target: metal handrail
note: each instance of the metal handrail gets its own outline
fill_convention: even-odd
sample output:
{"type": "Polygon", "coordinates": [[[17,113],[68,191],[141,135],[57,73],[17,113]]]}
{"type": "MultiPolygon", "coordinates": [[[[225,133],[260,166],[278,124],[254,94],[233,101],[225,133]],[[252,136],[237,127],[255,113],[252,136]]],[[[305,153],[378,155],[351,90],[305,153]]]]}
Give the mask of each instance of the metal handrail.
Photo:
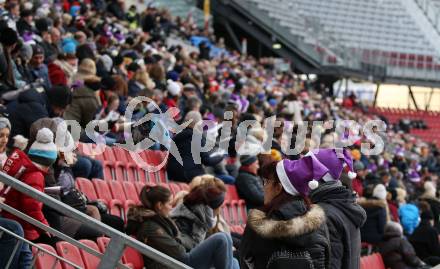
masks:
{"type": "Polygon", "coordinates": [[[8,235],[12,236],[17,239],[17,244],[16,244],[9,260],[8,263],[4,269],[8,269],[11,264],[14,257],[14,255],[18,249],[18,245],[19,241],[23,241],[23,242],[28,244],[33,247],[34,247],[38,250],[36,253],[32,263],[32,266],[34,266],[36,259],[36,257],[40,251],[44,252],[56,258],[55,263],[59,260],[73,267],[78,269],[82,269],[80,266],[62,257],[57,254],[47,250],[36,244],[16,234],[1,226],[0,227],[0,238],[2,237],[3,233],[7,233],[8,235]]]}
{"type": "MultiPolygon", "coordinates": [[[[75,219],[83,224],[92,225],[96,230],[110,238],[110,241],[105,252],[101,257],[101,261],[98,268],[103,269],[116,268],[126,247],[130,247],[135,249],[149,258],[170,267],[175,268],[189,269],[190,267],[159,251],[110,227],[99,221],[59,201],[4,173],[0,171],[0,182],[39,201],[53,209],[64,214],[64,215],[75,219]]],[[[39,227],[48,232],[60,237],[93,255],[97,254],[89,249],[78,242],[73,242],[66,236],[50,227],[40,223],[43,227],[39,227]]],[[[4,204],[0,204],[1,208],[9,212],[22,216],[30,217],[4,204]]]]}

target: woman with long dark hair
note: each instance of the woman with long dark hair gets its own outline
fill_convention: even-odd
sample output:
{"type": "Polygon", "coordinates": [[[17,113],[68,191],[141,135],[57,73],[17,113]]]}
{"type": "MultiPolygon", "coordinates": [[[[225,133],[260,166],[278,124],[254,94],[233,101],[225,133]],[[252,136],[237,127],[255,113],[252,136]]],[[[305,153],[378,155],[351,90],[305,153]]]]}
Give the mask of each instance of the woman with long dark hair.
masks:
{"type": "Polygon", "coordinates": [[[329,242],[325,220],[325,212],[317,205],[310,205],[306,197],[309,191],[308,182],[314,179],[321,179],[328,171],[314,156],[308,156],[296,161],[284,160],[267,164],[260,169],[260,176],[263,180],[264,188],[264,207],[260,210],[254,209],[249,211],[248,221],[240,249],[240,268],[267,268],[271,269],[290,268],[294,265],[296,269],[329,268],[329,242]]]}
{"type": "MultiPolygon", "coordinates": [[[[237,262],[233,259],[232,250],[232,241],[229,236],[223,233],[217,233],[208,238],[188,252],[181,242],[179,230],[174,222],[169,216],[172,209],[172,196],[170,190],[161,186],[155,186],[153,187],[145,186],[140,193],[141,206],[131,208],[128,213],[127,233],[135,235],[137,239],[154,248],[194,268],[203,269],[213,268],[220,269],[231,269],[239,268],[237,262]]],[[[169,268],[144,256],[145,264],[148,264],[148,268],[169,268]]]]}

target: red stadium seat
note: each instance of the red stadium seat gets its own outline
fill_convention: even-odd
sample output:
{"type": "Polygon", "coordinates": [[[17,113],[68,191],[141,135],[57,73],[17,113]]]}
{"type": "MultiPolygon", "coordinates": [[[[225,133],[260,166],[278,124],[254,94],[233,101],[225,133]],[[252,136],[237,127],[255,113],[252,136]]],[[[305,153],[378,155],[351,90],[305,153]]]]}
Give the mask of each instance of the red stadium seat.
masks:
{"type": "Polygon", "coordinates": [[[130,200],[126,200],[126,202],[124,204],[124,216],[123,220],[124,219],[126,223],[127,221],[127,215],[130,208],[134,207],[138,204],[140,203],[135,203],[134,201],[130,200]]]}
{"type": "MultiPolygon", "coordinates": [[[[79,249],[84,264],[86,269],[97,269],[100,262],[100,258],[91,254],[86,251],[82,249],[79,249]]],[[[80,242],[94,250],[100,253],[101,253],[96,243],[90,240],[79,240],[79,242],[80,242]]]]}
{"type": "Polygon", "coordinates": [[[137,168],[136,170],[137,176],[138,181],[145,183],[149,181],[148,174],[145,170],[141,168],[137,168]]]}
{"type": "Polygon", "coordinates": [[[231,206],[229,201],[225,201],[222,207],[222,215],[225,221],[230,225],[232,225],[231,215],[230,208],[231,206]]]}
{"type": "Polygon", "coordinates": [[[383,261],[381,254],[377,253],[367,256],[361,257],[360,263],[360,269],[373,269],[371,268],[378,269],[386,269],[384,264],[383,261]]]}
{"type": "Polygon", "coordinates": [[[116,181],[112,181],[108,182],[113,199],[116,199],[122,201],[120,202],[125,202],[127,196],[125,194],[122,184],[122,182],[116,181]]]}
{"type": "MultiPolygon", "coordinates": [[[[32,252],[35,258],[35,268],[38,269],[44,269],[49,268],[58,269],[62,269],[61,263],[54,257],[50,255],[43,251],[36,249],[38,248],[32,247],[32,252]]],[[[44,244],[36,244],[40,247],[56,255],[58,255],[56,251],[52,246],[44,244]]]]}
{"type": "Polygon", "coordinates": [[[147,183],[139,182],[135,182],[135,186],[138,193],[139,195],[141,191],[141,190],[146,184],[147,183]]]}
{"type": "MultiPolygon", "coordinates": [[[[85,267],[79,249],[75,246],[67,242],[61,241],[56,244],[56,248],[59,256],[60,256],[83,268],[85,267]]],[[[63,269],[68,269],[73,268],[73,267],[63,262],[61,262],[63,269]]]]}
{"type": "Polygon", "coordinates": [[[126,178],[125,177],[126,171],[124,166],[120,163],[116,163],[113,167],[114,171],[115,171],[114,175],[115,175],[114,179],[118,181],[125,181],[126,178]]]}
{"type": "Polygon", "coordinates": [[[97,200],[98,198],[95,189],[91,180],[85,178],[81,178],[79,177],[77,178],[76,179],[76,185],[77,185],[79,190],[85,194],[89,200],[97,200]]]}
{"type": "Polygon", "coordinates": [[[144,264],[143,257],[138,251],[130,247],[127,247],[124,252],[122,259],[124,263],[132,264],[133,265],[132,268],[135,269],[142,269],[144,268],[144,264]]]}
{"type": "Polygon", "coordinates": [[[177,183],[180,187],[180,189],[185,191],[189,191],[190,188],[188,184],[184,183],[177,183]]]}
{"type": "Polygon", "coordinates": [[[127,181],[129,181],[133,182],[138,181],[137,169],[136,165],[127,163],[126,168],[126,174],[125,176],[127,181]]]}
{"type": "Polygon", "coordinates": [[[101,199],[107,203],[108,203],[113,199],[111,193],[110,189],[108,185],[107,181],[102,180],[98,179],[93,179],[92,181],[99,199],[101,199]]]}
{"type": "Polygon", "coordinates": [[[232,200],[230,204],[230,213],[232,224],[236,225],[240,225],[241,224],[240,221],[238,206],[238,200],[232,200]]]}
{"type": "Polygon", "coordinates": [[[137,190],[136,189],[135,183],[126,181],[122,183],[123,188],[125,193],[125,196],[132,200],[137,204],[139,203],[139,194],[137,190]]]}
{"type": "Polygon", "coordinates": [[[240,224],[245,225],[247,222],[247,210],[246,205],[244,200],[239,200],[238,203],[238,207],[240,220],[240,224]]]}
{"type": "MultiPolygon", "coordinates": [[[[181,190],[178,184],[174,183],[169,183],[167,187],[170,189],[173,194],[174,195],[175,195],[179,192],[181,191],[181,190]]],[[[165,184],[164,186],[166,186],[165,184]]]]}
{"type": "Polygon", "coordinates": [[[120,200],[114,199],[109,202],[109,213],[112,215],[120,217],[124,220],[125,220],[125,216],[123,208],[124,208],[124,204],[120,200]]]}
{"type": "Polygon", "coordinates": [[[230,201],[234,200],[238,200],[240,199],[238,195],[237,190],[235,186],[236,185],[226,185],[227,187],[227,193],[225,199],[226,199],[230,201]]]}
{"type": "Polygon", "coordinates": [[[109,164],[105,164],[103,167],[104,177],[105,180],[110,181],[114,179],[113,173],[114,174],[113,170],[113,166],[109,164]]]}

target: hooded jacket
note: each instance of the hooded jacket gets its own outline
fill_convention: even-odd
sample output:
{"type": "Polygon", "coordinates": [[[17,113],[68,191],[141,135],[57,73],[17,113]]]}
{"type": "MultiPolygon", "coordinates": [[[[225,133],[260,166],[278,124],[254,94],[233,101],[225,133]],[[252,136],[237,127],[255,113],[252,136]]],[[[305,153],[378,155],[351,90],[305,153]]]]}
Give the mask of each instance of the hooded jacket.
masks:
{"type": "Polygon", "coordinates": [[[409,240],[413,246],[416,252],[418,257],[424,260],[429,257],[436,256],[440,256],[440,244],[438,238],[439,238],[439,234],[436,229],[436,228],[431,225],[428,220],[422,218],[421,222],[410,237],[409,240]]]}
{"type": "Polygon", "coordinates": [[[326,214],[326,221],[329,232],[331,245],[330,268],[335,269],[346,269],[359,268],[361,245],[360,229],[366,220],[366,213],[364,209],[356,203],[355,195],[339,182],[330,182],[321,184],[318,188],[312,191],[309,196],[313,203],[322,207],[326,214]]]}
{"type": "Polygon", "coordinates": [[[64,114],[64,120],[76,120],[80,125],[84,130],[88,123],[95,119],[95,116],[99,109],[101,105],[95,93],[90,87],[84,86],[73,91],[71,104],[67,108],[64,114]]]}
{"type": "Polygon", "coordinates": [[[362,242],[367,242],[373,244],[381,242],[383,236],[384,230],[387,220],[387,203],[385,200],[371,199],[361,199],[357,201],[365,210],[367,218],[364,224],[361,228],[361,236],[362,242]]]}
{"type": "Polygon", "coordinates": [[[302,199],[295,198],[295,199],[286,203],[276,210],[268,214],[262,211],[255,209],[249,211],[248,220],[241,243],[240,250],[240,269],[261,269],[265,268],[274,269],[292,268],[292,264],[296,264],[295,269],[329,268],[330,247],[328,237],[328,232],[325,223],[325,214],[321,206],[315,205],[308,211],[302,199]]]}
{"type": "Polygon", "coordinates": [[[187,250],[191,250],[205,239],[208,232],[214,226],[215,222],[213,211],[211,208],[206,205],[200,204],[192,206],[187,206],[183,203],[177,206],[170,214],[171,217],[175,222],[178,228],[181,233],[181,238],[182,243],[187,250]]]}
{"type": "Polygon", "coordinates": [[[439,221],[440,215],[440,200],[434,196],[429,195],[425,193],[421,197],[420,195],[420,200],[425,201],[430,204],[431,211],[433,215],[434,223],[434,227],[438,230],[436,231],[440,232],[440,219],[439,221]]]}
{"type": "MultiPolygon", "coordinates": [[[[3,172],[4,172],[11,176],[21,180],[23,182],[41,192],[44,192],[45,185],[44,172],[33,163],[25,153],[17,149],[12,152],[12,153],[6,162],[3,168],[3,172]]],[[[42,211],[43,203],[25,194],[14,189],[12,189],[5,195],[5,204],[6,204],[48,226],[49,225],[42,211]]],[[[13,215],[5,211],[1,214],[7,218],[15,220],[21,224],[25,234],[25,238],[29,240],[35,240],[39,238],[42,231],[36,227],[13,215]]]]}
{"type": "MultiPolygon", "coordinates": [[[[141,207],[132,207],[128,212],[127,217],[128,219],[126,232],[131,235],[135,235],[138,240],[161,252],[162,252],[182,262],[185,262],[187,258],[186,250],[179,238],[179,230],[173,221],[169,218],[163,217],[151,210],[141,207]]],[[[157,262],[144,256],[144,263],[148,264],[148,268],[153,269],[159,269],[170,268],[157,262]]]]}
{"type": "Polygon", "coordinates": [[[422,265],[422,261],[418,258],[412,245],[404,238],[403,239],[402,231],[396,227],[392,227],[388,226],[384,234],[384,242],[379,244],[379,250],[383,258],[386,268],[395,269],[415,269],[422,265]]]}
{"type": "MultiPolygon", "coordinates": [[[[183,166],[176,160],[172,154],[169,155],[169,159],[167,169],[168,175],[171,180],[183,182],[190,182],[194,177],[199,176],[205,174],[205,169],[204,171],[203,165],[209,166],[213,166],[217,164],[222,161],[224,157],[223,155],[215,154],[208,152],[201,152],[200,154],[201,164],[195,163],[192,153],[191,148],[193,133],[193,129],[187,128],[181,132],[176,135],[173,139],[181,156],[183,162],[183,166]]],[[[205,139],[202,138],[201,145],[205,145],[205,139]]]]}

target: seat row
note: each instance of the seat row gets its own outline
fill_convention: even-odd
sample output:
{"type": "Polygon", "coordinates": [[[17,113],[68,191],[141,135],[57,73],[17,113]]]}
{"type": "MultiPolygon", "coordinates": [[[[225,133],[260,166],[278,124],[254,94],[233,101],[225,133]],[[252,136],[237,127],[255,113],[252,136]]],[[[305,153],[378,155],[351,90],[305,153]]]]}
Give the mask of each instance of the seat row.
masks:
{"type": "Polygon", "coordinates": [[[381,255],[382,254],[377,253],[370,255],[361,257],[360,264],[360,269],[373,269],[371,268],[378,269],[386,269],[381,255]]]}
{"type": "MultiPolygon", "coordinates": [[[[77,188],[86,195],[89,200],[99,200],[103,202],[107,205],[110,214],[119,216],[125,221],[127,220],[126,216],[129,208],[140,204],[139,195],[142,188],[146,185],[156,185],[153,183],[131,182],[127,181],[106,181],[98,179],[94,179],[90,180],[85,178],[76,178],[76,184],[77,188]]],[[[227,185],[227,192],[225,198],[225,202],[221,212],[225,220],[232,228],[237,230],[238,233],[242,233],[242,229],[246,223],[247,219],[247,212],[244,200],[240,200],[234,185],[227,185]],[[234,226],[236,226],[242,227],[240,228],[234,226]]],[[[170,182],[169,184],[161,183],[159,184],[169,189],[174,196],[181,191],[189,191],[189,186],[184,183],[170,182]]]]}
{"type": "MultiPolygon", "coordinates": [[[[44,244],[36,244],[40,247],[67,260],[84,269],[97,269],[101,259],[65,241],[57,242],[55,250],[52,246],[44,244]]],[[[43,251],[39,250],[35,247],[33,247],[32,251],[35,257],[35,269],[45,269],[49,268],[56,269],[69,269],[73,267],[68,264],[58,260],[53,256],[43,251]]],[[[144,265],[143,257],[139,252],[132,248],[127,247],[124,252],[121,261],[122,264],[134,269],[142,269],[144,265]]],[[[110,238],[104,237],[99,237],[96,242],[89,240],[79,240],[79,242],[100,253],[104,253],[110,241],[110,238]]]]}

